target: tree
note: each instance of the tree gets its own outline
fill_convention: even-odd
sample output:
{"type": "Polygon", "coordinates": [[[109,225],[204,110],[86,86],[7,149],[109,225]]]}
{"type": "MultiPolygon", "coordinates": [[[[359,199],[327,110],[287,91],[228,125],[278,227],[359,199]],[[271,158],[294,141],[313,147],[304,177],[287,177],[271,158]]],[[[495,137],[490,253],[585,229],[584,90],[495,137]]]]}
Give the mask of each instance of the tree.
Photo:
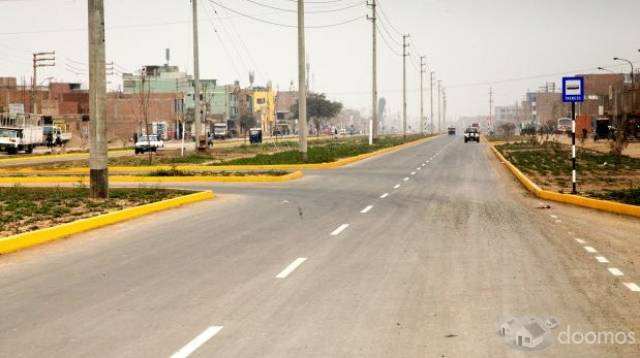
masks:
{"type": "MultiPolygon", "coordinates": [[[[322,124],[334,117],[343,109],[343,103],[328,100],[324,94],[320,94],[310,93],[307,98],[307,116],[315,127],[318,135],[319,135],[322,124]]],[[[291,108],[291,112],[294,118],[299,118],[298,101],[291,108]]]]}
{"type": "Polygon", "coordinates": [[[246,138],[246,132],[251,128],[256,126],[257,124],[257,120],[253,114],[243,114],[240,118],[239,122],[240,124],[240,128],[244,138],[245,136],[246,138]]]}
{"type": "Polygon", "coordinates": [[[501,124],[499,127],[505,136],[511,136],[514,134],[516,127],[517,126],[513,123],[511,122],[508,122],[501,124]]]}

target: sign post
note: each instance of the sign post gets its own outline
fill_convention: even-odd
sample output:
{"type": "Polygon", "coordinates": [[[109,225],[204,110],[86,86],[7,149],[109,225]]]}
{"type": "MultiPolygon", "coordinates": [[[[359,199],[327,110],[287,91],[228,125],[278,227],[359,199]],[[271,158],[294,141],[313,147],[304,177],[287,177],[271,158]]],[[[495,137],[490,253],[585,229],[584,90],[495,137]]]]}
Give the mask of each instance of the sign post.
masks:
{"type": "Polygon", "coordinates": [[[562,82],[562,98],[564,103],[571,103],[572,111],[572,194],[577,194],[576,150],[576,102],[584,102],[584,77],[563,77],[562,82]]]}

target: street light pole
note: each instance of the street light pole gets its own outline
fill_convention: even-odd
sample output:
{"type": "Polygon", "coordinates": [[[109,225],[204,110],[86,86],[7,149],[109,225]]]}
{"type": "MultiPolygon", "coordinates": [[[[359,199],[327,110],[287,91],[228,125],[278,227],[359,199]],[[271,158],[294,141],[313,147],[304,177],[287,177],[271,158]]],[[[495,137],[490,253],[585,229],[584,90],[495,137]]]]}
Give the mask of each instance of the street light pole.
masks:
{"type": "Polygon", "coordinates": [[[634,68],[633,63],[629,60],[621,58],[615,57],[612,59],[615,61],[622,61],[626,62],[630,65],[631,69],[631,73],[630,74],[631,76],[632,88],[635,88],[634,72],[634,68]]]}
{"type": "Polygon", "coordinates": [[[601,71],[612,73],[616,73],[614,71],[601,67],[596,68],[601,71]]]}

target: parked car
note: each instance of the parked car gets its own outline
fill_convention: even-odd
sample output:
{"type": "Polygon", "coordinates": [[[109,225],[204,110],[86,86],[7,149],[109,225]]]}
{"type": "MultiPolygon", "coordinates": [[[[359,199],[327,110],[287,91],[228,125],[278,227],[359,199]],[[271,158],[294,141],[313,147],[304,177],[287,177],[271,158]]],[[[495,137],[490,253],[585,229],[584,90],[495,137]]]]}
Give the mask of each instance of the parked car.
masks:
{"type": "Polygon", "coordinates": [[[464,142],[466,143],[470,141],[474,141],[478,143],[480,142],[480,133],[478,128],[476,127],[470,127],[465,129],[464,136],[464,142]]]}
{"type": "Polygon", "coordinates": [[[138,136],[137,141],[135,144],[135,154],[142,154],[146,152],[156,152],[158,148],[164,148],[164,142],[159,139],[157,135],[151,134],[153,135],[142,135],[138,136]]]}

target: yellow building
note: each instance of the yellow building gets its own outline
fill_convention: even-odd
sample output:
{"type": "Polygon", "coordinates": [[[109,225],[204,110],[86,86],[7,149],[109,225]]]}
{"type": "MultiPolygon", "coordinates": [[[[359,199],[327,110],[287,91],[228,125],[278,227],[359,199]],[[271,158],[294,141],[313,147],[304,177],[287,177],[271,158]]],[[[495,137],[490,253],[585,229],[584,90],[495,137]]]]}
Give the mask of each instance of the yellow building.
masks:
{"type": "Polygon", "coordinates": [[[253,101],[252,106],[255,117],[258,121],[265,135],[271,135],[272,130],[275,128],[275,114],[276,110],[275,103],[275,96],[273,91],[269,88],[261,88],[259,89],[255,89],[253,93],[253,101]]]}

